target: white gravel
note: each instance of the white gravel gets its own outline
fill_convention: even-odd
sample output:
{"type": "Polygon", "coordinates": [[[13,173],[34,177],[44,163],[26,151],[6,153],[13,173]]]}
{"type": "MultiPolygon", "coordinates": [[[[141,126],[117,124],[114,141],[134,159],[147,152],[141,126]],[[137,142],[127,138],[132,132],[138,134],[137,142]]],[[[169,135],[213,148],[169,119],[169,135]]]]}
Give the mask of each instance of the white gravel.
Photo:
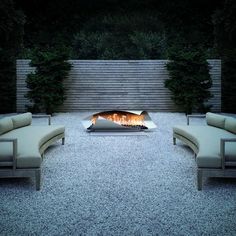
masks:
{"type": "MultiPolygon", "coordinates": [[[[211,178],[204,181],[203,191],[197,191],[196,184],[196,166],[192,151],[178,141],[176,146],[172,145],[172,126],[176,124],[186,124],[186,116],[181,113],[149,113],[158,127],[156,131],[144,136],[93,136],[85,132],[80,121],[91,112],[81,112],[79,113],[66,113],[56,114],[52,119],[52,124],[64,124],[66,128],[66,142],[64,146],[59,142],[48,149],[45,156],[43,171],[43,186],[41,192],[35,191],[34,179],[0,179],[0,235],[123,235],[236,235],[236,180],[211,178]]],[[[46,123],[43,119],[36,119],[33,124],[46,123]]],[[[204,124],[204,120],[197,119],[192,122],[204,124]]]]}

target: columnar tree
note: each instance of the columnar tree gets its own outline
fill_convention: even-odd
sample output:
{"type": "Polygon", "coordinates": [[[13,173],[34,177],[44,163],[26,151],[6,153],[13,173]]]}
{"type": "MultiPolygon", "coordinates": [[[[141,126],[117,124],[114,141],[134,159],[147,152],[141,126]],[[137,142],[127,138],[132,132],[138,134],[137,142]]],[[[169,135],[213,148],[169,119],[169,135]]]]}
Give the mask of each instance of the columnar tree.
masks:
{"type": "Polygon", "coordinates": [[[209,66],[203,53],[199,50],[190,49],[190,48],[179,50],[175,48],[169,51],[169,61],[167,64],[167,69],[169,73],[170,78],[165,81],[165,87],[169,89],[172,94],[171,98],[186,114],[190,114],[194,111],[205,112],[209,107],[205,103],[211,96],[209,89],[212,84],[211,78],[209,72],[209,66]]]}
{"type": "Polygon", "coordinates": [[[32,103],[32,105],[28,107],[30,111],[35,112],[46,112],[47,114],[51,114],[56,111],[57,107],[63,104],[63,103],[66,98],[65,94],[65,90],[63,82],[68,75],[71,67],[71,65],[68,61],[68,52],[65,50],[54,50],[44,51],[36,50],[32,58],[30,65],[35,68],[35,72],[28,75],[26,80],[27,84],[27,87],[29,90],[26,96],[32,103]]]}

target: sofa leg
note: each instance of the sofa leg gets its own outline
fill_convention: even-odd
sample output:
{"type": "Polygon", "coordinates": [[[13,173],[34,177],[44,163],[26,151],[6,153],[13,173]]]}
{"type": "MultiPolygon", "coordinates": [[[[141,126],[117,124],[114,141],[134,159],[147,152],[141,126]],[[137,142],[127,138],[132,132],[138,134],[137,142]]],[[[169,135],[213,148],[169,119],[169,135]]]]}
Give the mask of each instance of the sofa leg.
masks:
{"type": "Polygon", "coordinates": [[[62,140],[62,145],[66,144],[65,143],[65,137],[63,137],[62,140]]]}
{"type": "Polygon", "coordinates": [[[197,188],[199,191],[202,190],[202,185],[203,175],[202,170],[199,170],[198,168],[197,173],[197,188]]]}
{"type": "Polygon", "coordinates": [[[176,139],[177,138],[173,137],[173,144],[176,145],[176,139]]]}
{"type": "Polygon", "coordinates": [[[39,191],[41,187],[41,169],[37,170],[35,172],[35,178],[36,186],[36,190],[39,191]]]}

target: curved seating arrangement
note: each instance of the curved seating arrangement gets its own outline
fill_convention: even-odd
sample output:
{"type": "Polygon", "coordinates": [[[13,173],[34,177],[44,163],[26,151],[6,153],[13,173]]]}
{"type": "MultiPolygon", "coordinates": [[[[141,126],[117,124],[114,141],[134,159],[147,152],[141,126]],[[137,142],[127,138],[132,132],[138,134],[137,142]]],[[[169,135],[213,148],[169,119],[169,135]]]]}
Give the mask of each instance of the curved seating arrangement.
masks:
{"type": "MultiPolygon", "coordinates": [[[[30,113],[26,113],[0,119],[0,178],[19,177],[34,177],[36,180],[36,189],[39,190],[41,185],[41,169],[44,151],[53,143],[58,140],[62,139],[62,144],[64,144],[65,136],[65,126],[51,125],[50,116],[44,115],[38,116],[34,116],[30,113]],[[33,117],[46,117],[50,120],[48,126],[39,125],[41,126],[31,125],[33,117]]],[[[202,181],[204,177],[236,177],[236,119],[231,117],[210,113],[203,116],[195,115],[187,116],[187,125],[181,125],[173,127],[173,140],[176,145],[176,139],[181,140],[193,150],[196,156],[197,170],[197,182],[198,190],[202,190],[202,181]],[[189,125],[189,119],[196,117],[206,117],[207,125],[189,125]]]]}
{"type": "Polygon", "coordinates": [[[186,144],[193,150],[196,155],[196,161],[198,169],[197,172],[197,180],[198,190],[202,190],[202,181],[203,177],[236,177],[236,119],[226,116],[216,114],[208,112],[205,116],[191,115],[187,117],[187,125],[177,126],[173,127],[173,140],[176,145],[176,138],[182,141],[186,144]],[[195,125],[189,125],[189,119],[194,117],[206,117],[207,125],[201,125],[203,126],[195,125]]]}
{"type": "Polygon", "coordinates": [[[65,136],[65,127],[57,125],[51,125],[50,116],[45,115],[37,116],[33,116],[34,117],[48,117],[49,121],[49,125],[47,126],[39,125],[41,126],[31,125],[32,120],[32,114],[30,113],[25,113],[23,114],[17,115],[0,119],[0,178],[17,177],[35,177],[36,181],[36,189],[39,190],[41,185],[41,165],[43,160],[43,156],[44,152],[47,148],[49,146],[57,140],[62,139],[62,144],[64,144],[65,136]]]}

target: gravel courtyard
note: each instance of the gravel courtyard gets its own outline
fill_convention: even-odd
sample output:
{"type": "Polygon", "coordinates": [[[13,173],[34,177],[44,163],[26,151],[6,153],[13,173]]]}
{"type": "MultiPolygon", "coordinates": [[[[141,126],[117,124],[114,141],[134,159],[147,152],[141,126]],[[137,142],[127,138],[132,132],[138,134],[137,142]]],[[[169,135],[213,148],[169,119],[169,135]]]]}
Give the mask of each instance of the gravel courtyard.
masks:
{"type": "MultiPolygon", "coordinates": [[[[236,235],[236,180],[211,178],[204,181],[203,190],[197,192],[196,183],[196,165],[192,151],[178,140],[176,147],[172,143],[172,127],[176,124],[186,124],[186,116],[182,113],[167,113],[151,112],[150,115],[158,127],[155,131],[143,135],[121,136],[96,136],[86,133],[80,121],[92,112],[80,112],[76,113],[60,113],[52,117],[52,124],[62,124],[66,126],[66,138],[64,147],[58,142],[46,151],[43,166],[43,185],[41,191],[35,191],[34,179],[0,179],[0,235],[146,235],[236,235]]],[[[34,125],[47,123],[45,119],[34,119],[34,125]]],[[[191,124],[204,124],[204,120],[196,119],[191,124]]]]}

